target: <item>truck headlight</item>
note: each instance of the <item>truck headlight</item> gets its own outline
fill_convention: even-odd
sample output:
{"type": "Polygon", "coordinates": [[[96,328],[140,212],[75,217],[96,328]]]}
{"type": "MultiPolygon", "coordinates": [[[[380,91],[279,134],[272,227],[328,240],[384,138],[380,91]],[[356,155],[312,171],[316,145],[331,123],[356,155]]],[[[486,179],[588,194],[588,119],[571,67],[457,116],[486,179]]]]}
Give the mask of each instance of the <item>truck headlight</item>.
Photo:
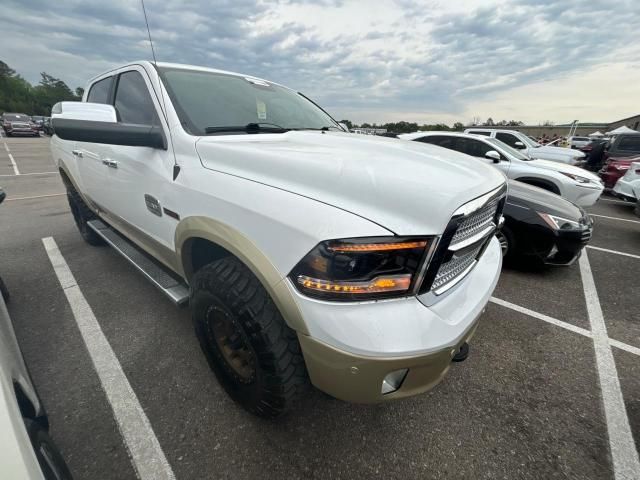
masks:
{"type": "Polygon", "coordinates": [[[537,212],[540,217],[554,230],[574,230],[582,228],[578,221],[571,220],[558,216],[540,212],[537,212]]]}
{"type": "Polygon", "coordinates": [[[431,243],[431,238],[373,237],[323,241],[319,244],[296,265],[289,276],[298,290],[307,295],[331,300],[346,301],[395,297],[406,295],[413,289],[417,274],[424,259],[427,250],[431,243]]]}

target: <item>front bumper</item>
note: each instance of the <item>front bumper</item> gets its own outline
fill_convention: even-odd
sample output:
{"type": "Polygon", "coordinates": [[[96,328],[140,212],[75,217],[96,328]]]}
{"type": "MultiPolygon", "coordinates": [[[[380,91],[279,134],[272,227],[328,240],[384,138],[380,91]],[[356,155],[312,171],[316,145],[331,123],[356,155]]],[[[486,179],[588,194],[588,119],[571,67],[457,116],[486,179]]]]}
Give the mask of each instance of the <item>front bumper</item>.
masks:
{"type": "Polygon", "coordinates": [[[549,253],[543,259],[544,263],[548,265],[563,266],[567,266],[573,264],[580,255],[583,249],[591,238],[592,232],[591,228],[580,231],[561,232],[557,234],[554,245],[549,253]]]}
{"type": "Polygon", "coordinates": [[[316,387],[339,399],[359,403],[375,403],[410,396],[429,390],[444,377],[458,348],[473,335],[479,318],[497,283],[501,266],[501,253],[498,241],[494,237],[475,267],[462,281],[431,306],[424,306],[419,297],[373,302],[349,303],[335,303],[313,300],[298,294],[297,302],[306,322],[310,335],[298,335],[311,381],[316,387]],[[382,382],[386,375],[401,368],[409,370],[400,387],[392,393],[382,394],[382,382]]]}
{"type": "Polygon", "coordinates": [[[577,194],[575,198],[570,200],[575,204],[581,207],[589,207],[595,204],[600,197],[604,190],[604,185],[590,186],[576,185],[577,194]]]}
{"type": "Polygon", "coordinates": [[[626,181],[624,177],[618,180],[613,189],[612,193],[617,197],[623,200],[635,203],[638,199],[636,198],[636,194],[634,190],[634,185],[630,182],[626,181]]]}

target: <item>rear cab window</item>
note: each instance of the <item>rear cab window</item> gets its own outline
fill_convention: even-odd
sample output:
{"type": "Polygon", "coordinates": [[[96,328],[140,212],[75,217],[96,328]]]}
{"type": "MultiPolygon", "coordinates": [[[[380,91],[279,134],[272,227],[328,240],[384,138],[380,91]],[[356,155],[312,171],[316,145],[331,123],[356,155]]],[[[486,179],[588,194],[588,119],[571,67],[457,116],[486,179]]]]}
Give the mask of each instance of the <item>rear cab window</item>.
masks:
{"type": "Polygon", "coordinates": [[[87,102],[108,104],[113,80],[113,77],[107,77],[96,82],[92,85],[89,91],[87,98],[87,102]]]}

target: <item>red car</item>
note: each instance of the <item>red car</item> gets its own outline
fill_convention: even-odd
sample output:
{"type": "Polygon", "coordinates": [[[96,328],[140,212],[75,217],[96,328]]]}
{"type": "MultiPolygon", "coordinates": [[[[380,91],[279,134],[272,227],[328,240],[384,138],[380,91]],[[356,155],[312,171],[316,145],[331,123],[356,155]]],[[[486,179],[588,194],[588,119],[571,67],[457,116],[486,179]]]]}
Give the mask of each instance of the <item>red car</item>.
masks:
{"type": "Polygon", "coordinates": [[[630,167],[631,162],[640,162],[640,156],[634,157],[612,157],[608,158],[599,173],[600,178],[602,179],[605,185],[605,188],[613,188],[620,177],[624,175],[630,167]]]}

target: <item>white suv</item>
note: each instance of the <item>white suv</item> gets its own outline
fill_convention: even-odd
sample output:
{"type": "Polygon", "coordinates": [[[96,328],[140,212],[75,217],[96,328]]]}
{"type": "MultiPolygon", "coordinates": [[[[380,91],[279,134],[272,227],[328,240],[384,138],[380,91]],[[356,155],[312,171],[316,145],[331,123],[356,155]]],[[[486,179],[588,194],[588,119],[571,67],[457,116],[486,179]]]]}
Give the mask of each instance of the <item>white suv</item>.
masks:
{"type": "Polygon", "coordinates": [[[268,417],[283,413],[309,380],[317,387],[338,398],[356,402],[382,402],[424,392],[439,382],[454,359],[465,358],[468,341],[496,284],[501,266],[501,251],[493,232],[499,222],[507,188],[502,173],[458,153],[395,140],[346,133],[327,113],[298,92],[256,77],[193,66],[136,62],[107,72],[89,81],[83,103],[62,103],[54,106],[51,150],[68,191],[69,203],[82,237],[91,244],[110,243],[176,303],[189,302],[197,335],[214,372],[229,394],[251,412],[268,417]]]}
{"type": "Polygon", "coordinates": [[[579,163],[586,155],[582,152],[574,149],[540,144],[521,132],[513,130],[487,129],[485,128],[468,128],[463,133],[486,136],[491,138],[495,138],[515,149],[520,151],[533,159],[540,159],[573,165],[579,163]]]}
{"type": "Polygon", "coordinates": [[[509,178],[533,185],[553,192],[580,206],[586,207],[595,204],[604,189],[601,179],[592,173],[574,166],[543,160],[533,160],[495,138],[461,133],[431,131],[399,135],[400,139],[411,140],[434,145],[457,151],[478,158],[484,163],[493,165],[502,171],[509,178]]]}

